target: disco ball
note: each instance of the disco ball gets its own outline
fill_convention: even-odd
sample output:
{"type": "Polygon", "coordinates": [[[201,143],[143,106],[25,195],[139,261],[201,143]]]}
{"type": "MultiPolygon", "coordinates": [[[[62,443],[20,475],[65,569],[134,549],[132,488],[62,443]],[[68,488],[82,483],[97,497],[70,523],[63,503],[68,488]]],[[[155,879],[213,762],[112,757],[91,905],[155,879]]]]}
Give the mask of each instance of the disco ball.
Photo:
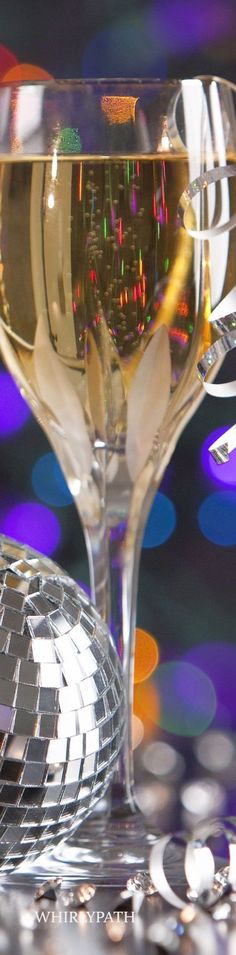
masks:
{"type": "Polygon", "coordinates": [[[8,872],[27,858],[31,861],[40,853],[58,843],[72,827],[79,824],[104,794],[113,772],[122,740],[124,709],[121,666],[109,632],[84,592],[76,583],[51,561],[0,535],[0,869],[8,872]]]}

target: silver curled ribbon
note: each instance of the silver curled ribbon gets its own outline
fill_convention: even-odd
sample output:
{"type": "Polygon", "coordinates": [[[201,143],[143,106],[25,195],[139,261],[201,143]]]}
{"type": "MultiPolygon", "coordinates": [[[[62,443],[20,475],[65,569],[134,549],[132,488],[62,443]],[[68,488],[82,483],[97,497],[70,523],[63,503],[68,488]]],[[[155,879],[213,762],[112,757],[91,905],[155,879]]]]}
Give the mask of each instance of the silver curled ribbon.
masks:
{"type": "MultiPolygon", "coordinates": [[[[236,285],[210,314],[209,322],[214,324],[214,328],[219,332],[220,338],[208,348],[198,364],[199,376],[207,393],[215,397],[236,397],[236,380],[216,384],[207,382],[208,372],[220,361],[224,360],[226,354],[236,348],[236,285]]],[[[228,232],[236,227],[236,212],[231,216],[226,223],[213,224],[210,228],[197,230],[188,227],[186,220],[187,214],[193,199],[214,183],[234,177],[236,173],[236,164],[225,166],[206,171],[192,182],[182,194],[178,208],[178,216],[191,237],[199,240],[210,239],[223,233],[228,232]]],[[[230,454],[236,447],[236,425],[235,424],[210,445],[209,450],[215,461],[219,464],[229,461],[230,454]]]]}
{"type": "MultiPolygon", "coordinates": [[[[226,316],[222,319],[214,322],[215,327],[220,331],[221,336],[206,352],[198,364],[199,375],[204,385],[206,392],[216,397],[232,397],[236,396],[236,380],[216,384],[208,383],[206,380],[209,370],[220,360],[224,359],[227,353],[233,350],[236,346],[236,312],[226,316]]],[[[236,425],[234,425],[225,432],[214,442],[210,445],[209,450],[217,464],[222,464],[229,461],[230,454],[236,447],[236,425]]]]}
{"type": "Polygon", "coordinates": [[[191,835],[182,834],[183,851],[181,851],[181,860],[183,864],[187,886],[183,891],[183,897],[177,895],[170,882],[181,882],[179,867],[179,858],[174,847],[172,860],[170,854],[166,866],[164,860],[165,852],[170,843],[177,838],[177,834],[169,833],[158,839],[151,851],[149,869],[152,883],[158,893],[168,904],[176,909],[182,910],[186,904],[194,902],[202,908],[209,911],[213,910],[222,897],[231,890],[236,891],[236,817],[227,817],[202,820],[197,823],[191,835]],[[228,845],[228,860],[221,865],[219,869],[215,871],[215,857],[211,849],[208,845],[208,841],[224,836],[228,845]]]}
{"type": "Polygon", "coordinates": [[[206,229],[200,229],[200,230],[189,228],[186,223],[186,216],[194,198],[211,185],[222,180],[231,178],[236,175],[236,163],[229,166],[219,167],[206,171],[195,179],[184,191],[181,197],[178,207],[177,214],[190,236],[199,240],[211,238],[232,230],[236,225],[236,213],[234,213],[226,223],[218,224],[217,223],[206,229]]]}
{"type": "MultiPolygon", "coordinates": [[[[185,849],[183,856],[184,869],[189,891],[183,890],[183,897],[177,895],[170,883],[170,876],[174,876],[175,883],[178,870],[178,859],[174,851],[172,867],[169,860],[166,873],[164,862],[165,850],[176,837],[172,832],[161,837],[152,848],[150,856],[150,874],[153,884],[161,897],[170,905],[177,909],[182,910],[193,894],[194,900],[201,902],[204,893],[211,891],[214,883],[215,873],[215,864],[212,852],[206,845],[206,840],[212,833],[212,823],[208,821],[208,825],[203,834],[193,833],[191,838],[183,838],[185,849]]],[[[216,829],[214,824],[213,834],[216,829]]]]}
{"type": "Polygon", "coordinates": [[[168,903],[170,905],[178,909],[182,909],[186,901],[186,900],[177,895],[170,884],[169,878],[167,878],[164,867],[164,857],[166,848],[174,837],[174,833],[168,833],[157,840],[151,851],[150,858],[150,875],[153,883],[159,893],[168,903]]]}

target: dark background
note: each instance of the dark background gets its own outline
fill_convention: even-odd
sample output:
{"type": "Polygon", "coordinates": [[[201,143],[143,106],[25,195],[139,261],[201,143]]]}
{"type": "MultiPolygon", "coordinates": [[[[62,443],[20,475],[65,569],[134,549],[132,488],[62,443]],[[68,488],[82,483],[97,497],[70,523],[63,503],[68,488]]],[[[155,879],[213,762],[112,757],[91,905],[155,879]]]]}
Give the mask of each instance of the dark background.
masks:
{"type": "Polygon", "coordinates": [[[171,0],[146,2],[141,0],[87,0],[32,0],[1,0],[1,22],[0,31],[1,43],[11,49],[21,61],[36,63],[58,77],[93,76],[178,76],[183,78],[200,72],[235,78],[235,32],[236,10],[234,0],[207,0],[199,0],[195,5],[187,1],[171,0]]]}
{"type": "MultiPolygon", "coordinates": [[[[185,77],[212,73],[236,81],[236,5],[234,0],[201,0],[197,2],[170,0],[147,2],[137,0],[71,0],[64,2],[34,0],[0,0],[0,43],[12,51],[21,62],[36,64],[58,77],[125,76],[168,76],[185,77]]],[[[229,504],[232,509],[232,524],[236,525],[236,455],[235,459],[235,483],[228,488],[203,471],[200,459],[201,446],[208,434],[221,425],[227,428],[236,421],[236,402],[206,398],[181,438],[161,489],[173,503],[176,510],[176,527],[172,535],[161,546],[143,549],[141,562],[138,613],[138,624],[157,637],[162,661],[191,659],[191,652],[195,645],[202,647],[210,642],[210,660],[220,659],[220,642],[228,648],[228,662],[224,674],[226,704],[223,690],[219,690],[217,715],[211,724],[232,732],[236,727],[236,711],[230,695],[232,688],[232,666],[235,674],[236,566],[235,544],[228,546],[211,542],[202,534],[198,521],[198,510],[204,499],[215,492],[230,494],[229,504]]],[[[17,503],[40,501],[32,486],[32,470],[36,461],[50,450],[43,435],[31,416],[23,426],[9,435],[0,435],[0,530],[5,530],[5,513],[17,503]]],[[[88,572],[82,531],[73,504],[68,504],[65,508],[51,507],[61,527],[61,542],[52,554],[71,574],[88,584],[88,572]]],[[[202,668],[213,678],[210,665],[202,663],[202,668]]],[[[219,673],[213,681],[218,694],[219,673]]],[[[177,734],[176,741],[180,749],[184,744],[177,734]]],[[[196,665],[201,666],[201,649],[196,665]]]]}

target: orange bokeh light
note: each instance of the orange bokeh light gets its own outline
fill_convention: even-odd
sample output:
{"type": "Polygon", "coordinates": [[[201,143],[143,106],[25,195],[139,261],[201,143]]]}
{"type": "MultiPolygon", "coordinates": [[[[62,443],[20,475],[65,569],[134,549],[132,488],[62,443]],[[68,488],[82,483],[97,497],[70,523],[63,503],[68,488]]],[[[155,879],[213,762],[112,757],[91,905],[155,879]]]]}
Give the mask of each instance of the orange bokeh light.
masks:
{"type": "Polygon", "coordinates": [[[156,738],[156,728],[159,721],[160,710],[159,697],[155,685],[151,681],[147,681],[144,683],[137,684],[134,688],[134,699],[133,710],[135,715],[142,721],[144,728],[144,738],[149,739],[155,736],[156,738]]]}
{"type": "Polygon", "coordinates": [[[125,96],[101,96],[101,108],[109,123],[114,124],[124,124],[135,119],[135,107],[139,97],[125,96]]]}
{"type": "Polygon", "coordinates": [[[159,657],[159,652],[157,642],[151,634],[140,628],[136,628],[135,655],[134,684],[138,684],[148,679],[155,669],[158,663],[159,657]]]}
{"type": "Polygon", "coordinates": [[[9,83],[15,83],[31,82],[43,80],[42,81],[53,79],[52,75],[42,68],[32,64],[24,63],[18,63],[6,71],[1,77],[0,82],[9,83]]]}

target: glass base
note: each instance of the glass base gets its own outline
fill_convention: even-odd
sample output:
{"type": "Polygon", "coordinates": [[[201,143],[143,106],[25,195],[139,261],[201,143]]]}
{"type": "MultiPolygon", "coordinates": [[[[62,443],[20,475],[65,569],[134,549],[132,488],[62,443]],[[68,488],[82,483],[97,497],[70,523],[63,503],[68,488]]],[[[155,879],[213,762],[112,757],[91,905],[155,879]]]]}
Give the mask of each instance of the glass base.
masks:
{"type": "Polygon", "coordinates": [[[92,816],[66,840],[62,842],[50,853],[43,853],[30,867],[25,864],[8,879],[12,882],[27,883],[42,882],[50,878],[60,877],[65,884],[78,883],[82,881],[89,881],[98,885],[125,888],[127,880],[138,871],[148,871],[150,851],[160,834],[159,830],[151,833],[147,828],[140,812],[124,817],[92,816]]]}

